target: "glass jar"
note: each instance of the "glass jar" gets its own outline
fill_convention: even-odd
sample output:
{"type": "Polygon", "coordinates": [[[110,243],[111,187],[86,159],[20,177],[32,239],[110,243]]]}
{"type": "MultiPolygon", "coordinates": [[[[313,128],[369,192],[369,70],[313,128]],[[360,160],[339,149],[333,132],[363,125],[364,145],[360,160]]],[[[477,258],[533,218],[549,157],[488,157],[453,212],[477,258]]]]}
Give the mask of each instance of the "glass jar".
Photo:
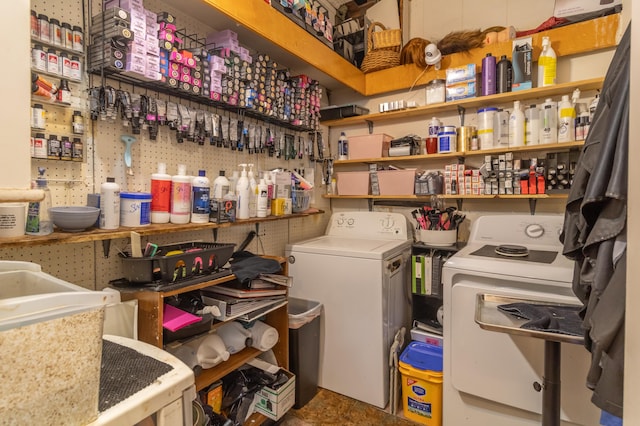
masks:
{"type": "Polygon", "coordinates": [[[445,79],[435,79],[428,82],[426,86],[426,105],[445,102],[445,79]]]}

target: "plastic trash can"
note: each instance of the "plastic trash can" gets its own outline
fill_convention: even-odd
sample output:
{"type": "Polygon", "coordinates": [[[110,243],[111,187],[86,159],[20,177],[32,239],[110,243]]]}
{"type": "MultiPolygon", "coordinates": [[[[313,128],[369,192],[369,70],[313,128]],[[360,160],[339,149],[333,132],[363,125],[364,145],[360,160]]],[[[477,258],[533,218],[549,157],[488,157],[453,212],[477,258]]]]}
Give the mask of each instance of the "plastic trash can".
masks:
{"type": "Polygon", "coordinates": [[[318,387],[320,340],[320,317],[322,309],[322,304],[318,302],[289,297],[288,302],[289,344],[289,351],[290,371],[296,375],[295,392],[295,401],[294,408],[298,409],[303,407],[316,395],[318,387]]]}

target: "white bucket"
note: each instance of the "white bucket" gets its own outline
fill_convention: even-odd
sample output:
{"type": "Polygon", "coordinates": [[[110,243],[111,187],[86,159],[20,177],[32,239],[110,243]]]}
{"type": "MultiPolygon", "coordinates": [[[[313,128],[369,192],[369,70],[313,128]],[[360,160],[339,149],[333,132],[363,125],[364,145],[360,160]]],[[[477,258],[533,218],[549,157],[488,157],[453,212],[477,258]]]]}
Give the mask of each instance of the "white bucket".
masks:
{"type": "Polygon", "coordinates": [[[26,203],[0,203],[0,237],[4,238],[7,237],[16,237],[25,235],[26,205],[26,203]]]}

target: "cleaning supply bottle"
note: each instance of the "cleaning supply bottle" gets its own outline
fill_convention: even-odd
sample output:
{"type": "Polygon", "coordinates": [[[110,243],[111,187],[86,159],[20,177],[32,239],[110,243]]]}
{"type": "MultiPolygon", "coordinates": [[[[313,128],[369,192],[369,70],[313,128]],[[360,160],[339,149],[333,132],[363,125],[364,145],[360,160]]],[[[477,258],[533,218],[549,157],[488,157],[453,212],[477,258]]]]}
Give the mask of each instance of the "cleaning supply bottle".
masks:
{"type": "Polygon", "coordinates": [[[107,177],[106,182],[101,184],[100,193],[100,218],[99,227],[102,229],[117,229],[120,225],[120,186],[115,182],[115,178],[111,177],[107,177]]]}
{"type": "Polygon", "coordinates": [[[540,129],[539,136],[540,144],[549,144],[558,142],[558,121],[557,104],[551,98],[547,98],[541,107],[540,116],[540,129]]]}
{"type": "Polygon", "coordinates": [[[189,223],[191,206],[191,177],[186,175],[186,165],[182,164],[178,164],[178,174],[173,176],[172,176],[171,199],[171,205],[170,222],[176,224],[184,224],[189,223]]]}
{"type": "Polygon", "coordinates": [[[226,178],[224,169],[219,171],[219,176],[214,179],[213,186],[213,199],[218,200],[222,199],[229,191],[230,187],[230,181],[226,178]]]}
{"type": "Polygon", "coordinates": [[[507,57],[506,55],[502,55],[496,66],[496,93],[500,93],[511,92],[512,90],[513,70],[511,61],[507,57]]]}
{"type": "Polygon", "coordinates": [[[271,206],[272,200],[275,196],[275,192],[274,183],[270,172],[266,170],[263,174],[263,176],[264,180],[267,185],[268,190],[267,203],[268,201],[267,210],[269,213],[271,210],[271,206]]]}
{"type": "Polygon", "coordinates": [[[198,176],[194,177],[191,184],[191,223],[208,223],[210,214],[210,182],[206,175],[205,170],[199,170],[198,176]]]}
{"type": "Polygon", "coordinates": [[[254,164],[248,164],[249,168],[248,175],[250,191],[249,208],[249,215],[252,219],[257,216],[257,188],[258,184],[257,184],[253,170],[254,164]]]}
{"type": "Polygon", "coordinates": [[[569,142],[575,140],[575,119],[576,115],[574,106],[569,99],[569,95],[563,95],[558,107],[558,142],[569,142]]]}
{"type": "Polygon", "coordinates": [[[171,176],[166,173],[166,163],[158,163],[158,172],[151,175],[151,192],[152,196],[151,205],[151,211],[150,218],[152,223],[168,223],[170,220],[171,194],[171,176]]]}
{"type": "Polygon", "coordinates": [[[338,143],[338,160],[347,160],[348,158],[348,140],[346,136],[345,132],[341,132],[338,143]]]}
{"type": "Polygon", "coordinates": [[[542,37],[542,50],[538,59],[538,87],[542,87],[554,85],[556,84],[557,58],[554,50],[551,45],[549,37],[542,37]]]}
{"type": "Polygon", "coordinates": [[[539,111],[535,104],[531,104],[529,108],[525,110],[525,145],[537,145],[539,142],[539,130],[540,126],[539,121],[539,111]]]}
{"type": "Polygon", "coordinates": [[[38,235],[40,236],[52,234],[53,230],[53,223],[49,214],[49,208],[53,207],[51,194],[46,177],[44,175],[45,169],[39,166],[38,171],[39,175],[35,183],[35,188],[44,191],[44,199],[37,202],[29,202],[28,207],[25,231],[29,235],[38,235]]]}
{"type": "Polygon", "coordinates": [[[514,101],[514,108],[510,116],[509,121],[509,147],[513,147],[524,146],[525,140],[525,119],[523,111],[521,110],[520,101],[514,101]]]}
{"type": "Polygon", "coordinates": [[[237,213],[236,215],[237,219],[249,219],[249,209],[250,187],[249,180],[247,176],[247,169],[246,171],[247,164],[241,164],[239,165],[242,169],[240,177],[237,182],[236,188],[237,200],[237,213]]]}
{"type": "Polygon", "coordinates": [[[481,73],[482,77],[482,96],[492,95],[496,93],[496,57],[491,54],[492,53],[487,53],[485,57],[482,60],[482,69],[481,73]]]}
{"type": "Polygon", "coordinates": [[[257,199],[257,217],[262,218],[267,217],[269,211],[268,206],[269,202],[268,197],[268,186],[264,178],[261,178],[259,183],[257,187],[258,198],[257,199]]]}

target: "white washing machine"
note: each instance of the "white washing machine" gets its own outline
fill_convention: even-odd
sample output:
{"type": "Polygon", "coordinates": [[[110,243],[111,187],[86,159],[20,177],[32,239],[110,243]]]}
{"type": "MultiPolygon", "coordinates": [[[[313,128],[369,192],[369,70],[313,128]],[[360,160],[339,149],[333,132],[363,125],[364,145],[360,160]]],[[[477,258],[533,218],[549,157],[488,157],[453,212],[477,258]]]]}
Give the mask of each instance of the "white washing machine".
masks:
{"type": "MultiPolygon", "coordinates": [[[[445,426],[478,425],[505,426],[539,425],[543,399],[539,385],[543,384],[544,358],[544,340],[484,330],[474,320],[477,294],[481,293],[558,303],[581,304],[572,292],[571,284],[574,264],[563,256],[559,236],[563,222],[562,215],[501,215],[480,217],[473,223],[468,244],[449,259],[443,267],[444,345],[443,421],[445,426]],[[524,246],[529,254],[523,257],[506,257],[496,253],[495,248],[505,244],[524,246]]],[[[561,417],[564,424],[598,425],[600,411],[590,402],[591,391],[586,388],[586,378],[591,356],[583,345],[563,343],[561,351],[561,417]]]]}
{"type": "Polygon", "coordinates": [[[333,214],[325,235],[286,246],[288,270],[294,281],[289,296],[321,302],[324,308],[321,316],[319,386],[384,409],[389,402],[389,349],[396,333],[402,327],[408,327],[410,321],[408,275],[408,263],[412,243],[408,222],[403,214],[393,213],[356,211],[333,214]]]}

